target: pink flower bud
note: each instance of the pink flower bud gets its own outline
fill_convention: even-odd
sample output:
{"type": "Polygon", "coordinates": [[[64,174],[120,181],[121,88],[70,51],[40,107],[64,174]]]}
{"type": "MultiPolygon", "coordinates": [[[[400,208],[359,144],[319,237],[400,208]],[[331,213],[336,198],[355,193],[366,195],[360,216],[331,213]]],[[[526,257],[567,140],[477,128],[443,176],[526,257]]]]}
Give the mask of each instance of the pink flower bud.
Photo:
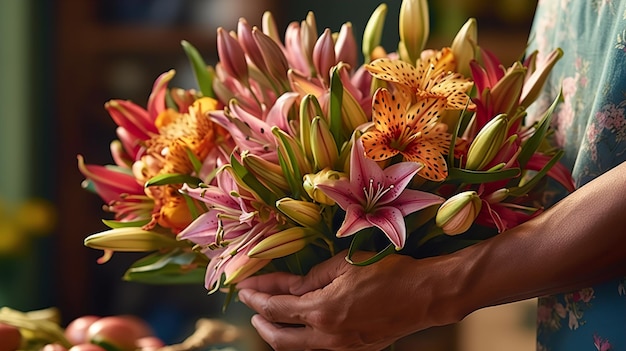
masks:
{"type": "Polygon", "coordinates": [[[319,75],[325,82],[329,82],[330,70],[336,63],[336,60],[334,48],[334,42],[330,30],[326,29],[316,42],[313,52],[313,61],[316,69],[319,75]]]}
{"type": "Polygon", "coordinates": [[[228,74],[234,77],[239,81],[246,85],[248,80],[248,69],[244,51],[237,40],[230,34],[227,31],[220,27],[217,31],[217,44],[218,54],[220,58],[220,62],[222,66],[228,74]]]}
{"type": "Polygon", "coordinates": [[[444,202],[439,209],[435,219],[437,226],[443,229],[444,233],[451,235],[455,235],[463,233],[469,229],[478,215],[482,206],[482,202],[476,191],[466,191],[453,196],[444,202]]]}

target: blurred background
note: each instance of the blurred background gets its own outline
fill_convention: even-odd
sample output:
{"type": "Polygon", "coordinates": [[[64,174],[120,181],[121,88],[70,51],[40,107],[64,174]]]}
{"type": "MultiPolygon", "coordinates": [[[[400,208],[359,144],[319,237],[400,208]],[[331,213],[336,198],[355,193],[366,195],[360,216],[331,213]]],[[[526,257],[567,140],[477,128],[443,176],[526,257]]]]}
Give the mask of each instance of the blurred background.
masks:
{"type": "MultiPolygon", "coordinates": [[[[223,318],[246,328],[250,312],[242,304],[232,303],[227,314],[221,312],[223,294],[208,295],[202,286],[148,286],[121,281],[125,268],[140,256],[118,254],[106,265],[95,263],[101,252],[85,248],[82,243],[87,235],[106,229],[100,220],[104,215],[99,198],[81,188],[82,175],[78,172],[76,156],[81,153],[90,164],[111,164],[108,145],[115,137],[114,124],[104,109],[103,104],[111,98],[130,99],[144,107],[154,79],[161,73],[174,68],[177,74],[171,86],[194,88],[194,82],[180,43],[183,39],[192,43],[211,65],[216,59],[215,33],[218,26],[235,30],[238,17],[245,17],[252,25],[259,25],[263,11],[272,10],[282,32],[291,20],[303,21],[308,11],[315,11],[319,30],[328,27],[337,32],[344,22],[351,21],[358,40],[369,16],[381,0],[62,0],[0,0],[0,207],[0,305],[25,311],[54,306],[60,308],[65,323],[81,315],[135,314],[146,318],[166,341],[176,342],[189,333],[196,319],[202,317],[223,318]]],[[[470,16],[478,19],[479,43],[493,51],[507,64],[521,57],[525,47],[536,0],[439,0],[431,2],[431,37],[428,47],[449,45],[456,32],[470,16]]],[[[427,347],[431,350],[534,350],[534,301],[526,301],[513,305],[489,309],[471,316],[460,325],[429,330],[404,341],[407,348],[427,347]]],[[[383,39],[386,49],[392,52],[397,41],[397,16],[401,0],[390,0],[383,39]]]]}

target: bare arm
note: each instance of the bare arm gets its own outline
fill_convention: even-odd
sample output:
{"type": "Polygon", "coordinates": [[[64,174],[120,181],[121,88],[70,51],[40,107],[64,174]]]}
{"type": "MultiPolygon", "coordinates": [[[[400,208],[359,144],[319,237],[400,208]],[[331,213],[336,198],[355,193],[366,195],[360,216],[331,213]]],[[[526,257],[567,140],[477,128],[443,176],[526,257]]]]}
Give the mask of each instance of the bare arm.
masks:
{"type": "Polygon", "coordinates": [[[465,314],[482,307],[586,287],[621,274],[626,275],[626,162],[625,162],[576,191],[538,217],[492,239],[457,253],[454,259],[470,264],[457,272],[463,279],[467,295],[471,302],[466,308],[465,314]]]}
{"type": "Polygon", "coordinates": [[[579,288],[626,273],[626,167],[624,163],[572,194],[536,218],[486,241],[449,255],[417,260],[402,255],[392,255],[373,265],[364,267],[350,266],[341,255],[323,263],[303,277],[283,273],[254,277],[240,284],[240,299],[259,313],[252,321],[262,337],[278,350],[320,349],[339,350],[379,350],[403,336],[429,327],[457,322],[472,312],[483,307],[579,288]]]}

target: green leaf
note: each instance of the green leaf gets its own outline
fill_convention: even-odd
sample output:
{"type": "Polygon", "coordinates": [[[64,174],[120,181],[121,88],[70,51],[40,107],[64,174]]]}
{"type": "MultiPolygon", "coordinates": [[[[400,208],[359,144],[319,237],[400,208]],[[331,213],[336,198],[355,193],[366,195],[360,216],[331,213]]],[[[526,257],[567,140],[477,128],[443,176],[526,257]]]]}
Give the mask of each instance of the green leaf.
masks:
{"type": "Polygon", "coordinates": [[[185,150],[188,157],[191,163],[196,174],[199,174],[201,170],[202,166],[202,161],[198,159],[198,157],[192,152],[190,148],[186,147],[185,150]]]}
{"type": "Polygon", "coordinates": [[[563,156],[564,152],[562,149],[551,158],[549,162],[546,163],[542,169],[538,172],[529,180],[521,186],[515,187],[509,189],[509,196],[513,196],[518,197],[526,194],[536,186],[536,185],[547,173],[559,160],[563,156]]]}
{"type": "Polygon", "coordinates": [[[449,175],[446,182],[453,183],[458,183],[479,184],[503,180],[514,178],[520,175],[521,170],[518,168],[511,168],[494,171],[477,171],[455,168],[451,168],[449,171],[449,175]]]}
{"type": "Polygon", "coordinates": [[[146,182],[145,187],[154,186],[168,185],[173,184],[183,184],[185,183],[196,186],[202,182],[199,178],[192,176],[188,174],[179,174],[173,173],[171,174],[166,174],[158,175],[150,179],[146,182]]]}
{"type": "Polygon", "coordinates": [[[110,228],[114,229],[118,228],[129,227],[141,227],[149,223],[151,219],[149,219],[134,221],[125,222],[119,221],[102,219],[102,222],[110,228]]]}
{"type": "Polygon", "coordinates": [[[155,253],[145,257],[133,263],[124,276],[124,280],[152,284],[195,284],[204,282],[206,267],[204,266],[192,268],[187,267],[192,265],[198,256],[192,252],[175,250],[167,253],[155,253]]]}
{"type": "Polygon", "coordinates": [[[213,80],[215,75],[213,69],[206,64],[204,60],[195,47],[188,42],[183,40],[181,44],[192,66],[199,89],[203,95],[202,96],[215,98],[215,96],[212,85],[213,85],[213,80]]]}
{"type": "Polygon", "coordinates": [[[518,161],[521,168],[524,168],[527,163],[543,141],[548,130],[553,113],[557,106],[563,100],[562,91],[559,91],[559,93],[544,114],[542,118],[537,124],[535,133],[525,142],[518,157],[518,161]]]}
{"type": "Polygon", "coordinates": [[[329,117],[329,122],[330,130],[334,137],[336,145],[342,145],[345,139],[342,135],[342,120],[341,116],[343,93],[343,87],[337,67],[336,66],[331,70],[330,85],[329,117]]]}
{"type": "Polygon", "coordinates": [[[288,140],[289,136],[278,128],[272,128],[272,132],[280,141],[278,146],[279,150],[278,154],[279,158],[279,162],[284,176],[288,183],[292,192],[291,197],[297,199],[303,191],[302,180],[303,176],[298,163],[296,152],[292,147],[292,143],[288,140]]]}

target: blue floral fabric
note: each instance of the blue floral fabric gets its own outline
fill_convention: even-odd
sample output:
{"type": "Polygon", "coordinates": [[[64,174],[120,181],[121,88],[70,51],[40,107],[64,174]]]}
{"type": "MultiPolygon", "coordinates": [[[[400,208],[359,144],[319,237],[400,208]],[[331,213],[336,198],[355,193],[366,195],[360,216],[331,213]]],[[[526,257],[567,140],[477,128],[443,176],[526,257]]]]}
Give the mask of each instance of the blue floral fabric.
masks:
{"type": "MultiPolygon", "coordinates": [[[[539,50],[544,56],[558,46],[564,50],[563,58],[557,64],[536,106],[536,111],[543,111],[561,88],[564,100],[554,117],[553,122],[555,140],[566,152],[563,162],[571,168],[578,187],[626,160],[626,1],[614,0],[539,0],[529,43],[529,50],[539,50]]],[[[626,280],[621,278],[603,284],[560,295],[540,298],[538,308],[537,351],[600,350],[626,350],[626,280]]]]}

